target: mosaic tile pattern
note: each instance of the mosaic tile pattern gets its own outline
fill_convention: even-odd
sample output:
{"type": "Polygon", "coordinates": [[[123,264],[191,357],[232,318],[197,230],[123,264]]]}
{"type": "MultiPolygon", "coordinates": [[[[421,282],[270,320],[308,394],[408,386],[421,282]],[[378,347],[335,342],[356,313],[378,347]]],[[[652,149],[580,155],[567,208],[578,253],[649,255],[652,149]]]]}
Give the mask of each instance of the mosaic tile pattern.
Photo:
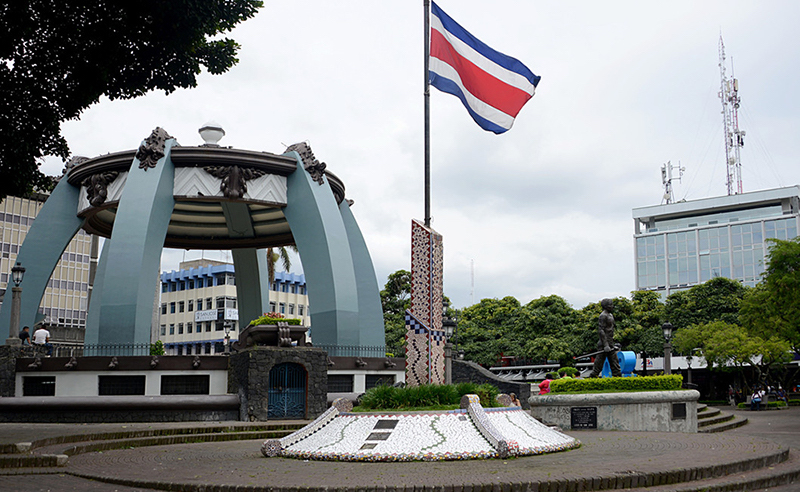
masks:
{"type": "Polygon", "coordinates": [[[421,461],[476,459],[547,453],[574,448],[580,445],[578,441],[540,423],[517,407],[483,410],[476,395],[468,395],[465,399],[468,409],[443,412],[397,414],[359,414],[341,413],[333,407],[327,418],[313,423],[283,439],[266,441],[261,449],[265,456],[279,456],[306,459],[353,461],[421,461]],[[282,445],[276,452],[275,443],[282,445]]]}
{"type": "Polygon", "coordinates": [[[411,267],[412,285],[410,314],[414,321],[407,319],[406,348],[406,383],[410,385],[431,384],[440,384],[444,382],[444,338],[442,327],[443,244],[441,235],[414,219],[412,223],[412,256],[411,267]]]}

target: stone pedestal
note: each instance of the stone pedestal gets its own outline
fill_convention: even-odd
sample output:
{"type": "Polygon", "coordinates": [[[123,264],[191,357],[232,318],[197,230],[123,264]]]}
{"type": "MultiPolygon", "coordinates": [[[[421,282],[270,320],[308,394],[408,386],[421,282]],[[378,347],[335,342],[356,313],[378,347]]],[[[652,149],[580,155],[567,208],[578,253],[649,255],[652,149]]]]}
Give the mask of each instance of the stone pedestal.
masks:
{"type": "Polygon", "coordinates": [[[315,419],[327,409],[327,353],[323,350],[311,347],[260,347],[256,346],[231,355],[230,360],[228,393],[238,394],[240,401],[240,421],[268,421],[269,387],[269,374],[274,366],[284,363],[294,363],[303,367],[307,375],[305,419],[315,419]]]}

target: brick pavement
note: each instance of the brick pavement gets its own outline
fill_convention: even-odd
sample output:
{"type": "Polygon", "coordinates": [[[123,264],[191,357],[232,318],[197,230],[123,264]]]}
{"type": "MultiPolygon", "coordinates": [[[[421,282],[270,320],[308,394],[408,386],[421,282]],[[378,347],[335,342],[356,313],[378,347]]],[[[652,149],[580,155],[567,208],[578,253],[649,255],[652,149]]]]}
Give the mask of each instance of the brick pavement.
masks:
{"type": "MultiPolygon", "coordinates": [[[[577,478],[622,476],[629,482],[645,476],[681,473],[754,459],[774,457],[798,446],[800,431],[800,408],[795,407],[788,410],[753,413],[738,410],[752,422],[742,428],[718,434],[683,434],[585,431],[568,433],[583,441],[581,448],[563,453],[503,460],[421,463],[354,463],[306,461],[261,457],[260,440],[159,446],[91,453],[71,457],[66,467],[40,471],[57,471],[59,475],[0,476],[0,490],[36,491],[41,490],[144,490],[136,485],[183,490],[244,490],[317,487],[390,490],[440,486],[467,485],[466,490],[503,491],[523,490],[522,484],[548,483],[560,484],[565,491],[568,483],[578,484],[577,478]],[[124,486],[85,480],[86,487],[80,488],[83,479],[65,473],[122,481],[124,486]]],[[[61,432],[95,431],[95,426],[74,426],[59,428],[14,424],[21,428],[13,432],[0,426],[0,443],[9,442],[9,438],[61,432]]],[[[127,424],[128,428],[152,424],[127,424]]]]}

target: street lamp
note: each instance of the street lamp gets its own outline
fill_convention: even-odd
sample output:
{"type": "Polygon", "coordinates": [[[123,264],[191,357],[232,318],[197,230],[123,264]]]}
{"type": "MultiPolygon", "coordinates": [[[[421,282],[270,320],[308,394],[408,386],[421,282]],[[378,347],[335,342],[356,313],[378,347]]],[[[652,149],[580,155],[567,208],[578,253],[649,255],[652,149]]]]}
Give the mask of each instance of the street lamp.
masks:
{"type": "Polygon", "coordinates": [[[225,354],[230,354],[230,334],[232,327],[232,321],[224,321],[223,325],[225,336],[225,354]]]}
{"type": "Polygon", "coordinates": [[[664,375],[671,375],[671,356],[672,348],[671,341],[673,329],[673,325],[668,322],[662,325],[662,330],[665,341],[664,346],[664,375]]]}
{"type": "Polygon", "coordinates": [[[20,346],[21,344],[19,337],[20,313],[21,309],[21,296],[22,288],[18,286],[22,283],[24,275],[26,269],[17,261],[16,264],[11,270],[11,279],[15,285],[12,288],[12,296],[11,311],[9,329],[9,336],[6,341],[6,345],[11,346],[20,346]]]}

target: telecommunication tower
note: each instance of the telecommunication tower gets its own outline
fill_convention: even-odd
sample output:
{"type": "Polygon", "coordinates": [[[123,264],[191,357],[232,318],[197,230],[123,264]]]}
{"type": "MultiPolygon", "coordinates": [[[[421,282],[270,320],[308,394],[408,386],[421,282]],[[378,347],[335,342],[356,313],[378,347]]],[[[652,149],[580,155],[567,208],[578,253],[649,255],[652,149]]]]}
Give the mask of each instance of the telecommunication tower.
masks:
{"type": "Polygon", "coordinates": [[[732,65],[731,72],[731,78],[727,78],[725,64],[726,56],[722,36],[720,36],[719,47],[719,63],[721,78],[721,88],[719,94],[723,107],[722,112],[724,123],[724,133],[726,154],[727,184],[727,195],[739,194],[743,192],[742,185],[740,150],[744,143],[745,131],[739,129],[738,120],[738,109],[740,105],[740,98],[738,92],[738,81],[734,76],[732,65]]]}
{"type": "Polygon", "coordinates": [[[686,168],[680,166],[680,164],[676,167],[671,164],[671,161],[669,161],[661,167],[662,181],[665,191],[662,201],[662,204],[667,203],[665,204],[675,203],[672,183],[673,179],[680,181],[686,168]],[[677,178],[673,178],[673,169],[678,169],[678,176],[677,178]]]}

